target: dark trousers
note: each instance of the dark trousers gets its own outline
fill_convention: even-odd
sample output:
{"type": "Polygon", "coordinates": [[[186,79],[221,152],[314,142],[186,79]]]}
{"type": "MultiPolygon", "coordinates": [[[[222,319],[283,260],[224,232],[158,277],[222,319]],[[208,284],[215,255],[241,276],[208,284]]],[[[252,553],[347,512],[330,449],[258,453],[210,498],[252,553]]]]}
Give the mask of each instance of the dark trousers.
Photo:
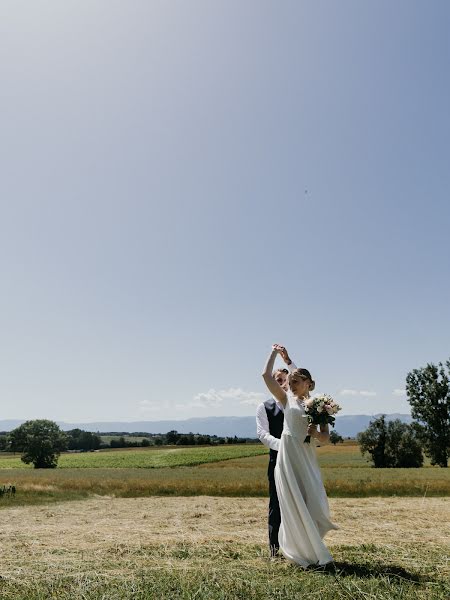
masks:
{"type": "Polygon", "coordinates": [[[269,498],[268,529],[271,554],[275,554],[278,551],[279,547],[278,535],[281,522],[281,517],[279,504],[274,477],[274,473],[276,462],[276,456],[274,459],[271,457],[268,470],[269,490],[269,498]]]}

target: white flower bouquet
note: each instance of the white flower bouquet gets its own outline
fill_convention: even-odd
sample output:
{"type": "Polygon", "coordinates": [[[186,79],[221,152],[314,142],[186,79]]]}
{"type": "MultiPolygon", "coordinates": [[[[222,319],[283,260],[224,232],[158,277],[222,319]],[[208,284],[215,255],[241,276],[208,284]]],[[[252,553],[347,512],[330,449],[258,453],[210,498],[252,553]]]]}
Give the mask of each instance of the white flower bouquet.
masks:
{"type": "MultiPolygon", "coordinates": [[[[326,394],[319,395],[306,399],[304,402],[305,411],[308,418],[309,424],[320,425],[324,425],[328,424],[333,426],[335,422],[335,414],[342,409],[339,404],[330,396],[326,394]]],[[[310,434],[305,438],[304,443],[310,443],[310,434]]]]}

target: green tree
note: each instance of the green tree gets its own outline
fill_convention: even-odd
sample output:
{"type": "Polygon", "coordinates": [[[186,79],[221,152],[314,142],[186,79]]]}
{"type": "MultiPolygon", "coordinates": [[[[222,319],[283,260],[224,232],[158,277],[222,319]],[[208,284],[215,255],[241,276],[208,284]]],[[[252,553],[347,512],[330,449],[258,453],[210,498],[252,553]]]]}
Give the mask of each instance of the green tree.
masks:
{"type": "Polygon", "coordinates": [[[22,452],[21,460],[27,464],[32,463],[35,468],[56,468],[60,453],[67,448],[67,436],[54,421],[41,419],[28,421],[12,431],[9,435],[10,446],[13,451],[22,452]]]}
{"type": "Polygon", "coordinates": [[[375,468],[402,468],[421,467],[423,464],[423,456],[421,443],[413,426],[403,423],[398,419],[386,423],[385,414],[370,422],[369,426],[365,431],[358,434],[357,438],[360,445],[360,449],[363,454],[370,454],[375,468]]]}
{"type": "Polygon", "coordinates": [[[413,418],[418,421],[417,430],[422,440],[426,453],[430,458],[432,464],[447,468],[450,448],[450,359],[444,365],[440,362],[437,366],[431,363],[422,368],[412,370],[406,377],[406,389],[413,418]]]}
{"type": "Polygon", "coordinates": [[[381,415],[380,417],[370,422],[368,428],[363,432],[358,433],[357,438],[362,454],[370,454],[375,467],[385,467],[386,465],[385,455],[387,427],[386,426],[385,415],[381,415]]]}
{"type": "Polygon", "coordinates": [[[181,433],[180,435],[176,430],[172,430],[166,433],[166,444],[170,445],[177,444],[177,443],[180,438],[181,433]]]}
{"type": "Polygon", "coordinates": [[[330,433],[330,442],[334,445],[336,445],[338,443],[343,443],[343,438],[334,430],[333,429],[330,433]]]}
{"type": "Polygon", "coordinates": [[[94,433],[85,431],[80,429],[74,429],[67,432],[68,438],[68,450],[95,450],[99,448],[101,443],[101,439],[99,435],[94,433]]]}

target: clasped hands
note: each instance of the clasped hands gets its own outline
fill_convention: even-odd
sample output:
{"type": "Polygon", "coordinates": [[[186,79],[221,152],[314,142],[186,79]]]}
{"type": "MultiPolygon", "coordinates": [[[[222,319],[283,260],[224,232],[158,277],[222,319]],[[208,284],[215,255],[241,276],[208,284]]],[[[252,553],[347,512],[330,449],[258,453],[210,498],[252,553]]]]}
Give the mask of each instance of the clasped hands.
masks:
{"type": "Polygon", "coordinates": [[[273,350],[278,352],[286,364],[288,365],[292,362],[285,347],[279,344],[273,344],[272,347],[273,350]]]}

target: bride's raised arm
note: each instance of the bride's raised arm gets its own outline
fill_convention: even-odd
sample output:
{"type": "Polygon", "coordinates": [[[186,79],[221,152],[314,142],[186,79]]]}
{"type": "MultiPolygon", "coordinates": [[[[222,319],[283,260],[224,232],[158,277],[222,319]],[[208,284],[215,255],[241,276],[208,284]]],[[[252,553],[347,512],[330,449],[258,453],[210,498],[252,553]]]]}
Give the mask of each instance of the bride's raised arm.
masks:
{"type": "Polygon", "coordinates": [[[285,392],[278,383],[273,376],[273,370],[275,359],[279,351],[276,347],[273,347],[271,353],[268,358],[262,375],[267,387],[273,396],[284,406],[286,405],[287,397],[285,392]]]}

